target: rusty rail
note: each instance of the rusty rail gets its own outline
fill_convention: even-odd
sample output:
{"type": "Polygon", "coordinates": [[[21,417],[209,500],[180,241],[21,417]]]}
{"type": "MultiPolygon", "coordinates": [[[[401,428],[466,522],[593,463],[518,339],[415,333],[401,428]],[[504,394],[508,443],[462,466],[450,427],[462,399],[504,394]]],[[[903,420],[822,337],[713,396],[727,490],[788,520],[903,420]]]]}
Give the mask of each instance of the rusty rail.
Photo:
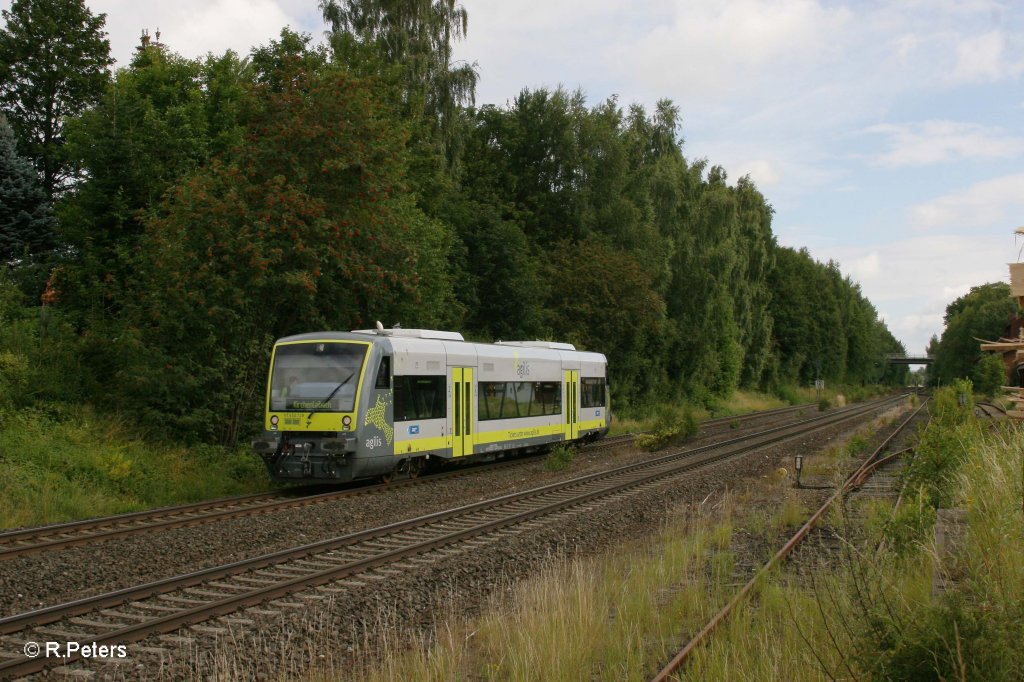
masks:
{"type": "MultiPolygon", "coordinates": [[[[928,401],[924,401],[893,433],[889,435],[863,463],[847,479],[781,549],[776,552],[768,561],[714,617],[685,646],[652,680],[652,682],[667,682],[671,677],[683,664],[689,656],[732,612],[735,608],[754,588],[759,580],[778,564],[785,560],[806,537],[835,501],[847,493],[863,484],[867,476],[881,465],[882,461],[879,456],[894,438],[907,427],[926,405],[928,401]]],[[[884,460],[889,460],[896,456],[895,453],[884,460]]],[[[907,451],[902,449],[899,454],[907,451]]]]}

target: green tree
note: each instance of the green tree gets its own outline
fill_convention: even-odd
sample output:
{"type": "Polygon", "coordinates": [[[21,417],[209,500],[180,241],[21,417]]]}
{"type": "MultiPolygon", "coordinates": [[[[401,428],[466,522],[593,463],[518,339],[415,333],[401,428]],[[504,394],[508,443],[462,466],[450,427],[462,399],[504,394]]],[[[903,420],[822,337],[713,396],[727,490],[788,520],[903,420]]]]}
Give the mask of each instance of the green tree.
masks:
{"type": "MultiPolygon", "coordinates": [[[[685,161],[678,132],[679,110],[668,100],[659,101],[652,115],[636,104],[624,111],[613,97],[588,110],[583,92],[523,90],[510,107],[486,106],[470,113],[459,189],[444,211],[462,241],[461,280],[469,284],[459,289],[470,329],[486,336],[513,325],[518,336],[598,338],[587,331],[607,327],[599,320],[550,311],[573,311],[593,295],[577,290],[575,276],[558,277],[548,264],[555,262],[576,273],[561,257],[578,259],[608,279],[622,278],[654,316],[637,315],[638,320],[656,319],[655,331],[638,342],[643,349],[628,351],[606,335],[601,337],[611,362],[625,369],[616,378],[618,397],[643,402],[661,390],[698,397],[726,394],[742,382],[756,386],[767,368],[772,346],[768,277],[772,267],[771,209],[749,179],[728,187],[723,170],[685,161]],[[589,251],[613,244],[619,253],[603,267],[589,259],[589,251]],[[529,283],[536,271],[544,273],[540,287],[529,283]],[[502,310],[487,304],[500,291],[502,310]],[[642,286],[636,283],[635,267],[645,272],[642,286]]],[[[632,310],[631,303],[616,297],[626,290],[603,285],[610,308],[632,310]]],[[[629,328],[624,338],[635,339],[629,328]]]]}
{"type": "Polygon", "coordinates": [[[817,378],[846,383],[902,383],[905,379],[905,367],[884,366],[884,354],[904,352],[903,346],[891,334],[857,284],[843,276],[835,262],[824,264],[815,261],[805,249],[778,248],[769,280],[771,291],[770,309],[773,320],[773,332],[777,369],[776,382],[806,384],[817,378]]]}
{"type": "Polygon", "coordinates": [[[533,250],[529,240],[515,222],[498,220],[485,214],[475,220],[473,232],[464,236],[470,263],[464,270],[471,279],[477,304],[468,308],[466,322],[474,333],[485,339],[525,339],[543,336],[545,332],[542,304],[544,297],[544,286],[540,274],[540,260],[532,255],[533,250]]]}
{"type": "Polygon", "coordinates": [[[671,279],[666,295],[667,313],[672,329],[668,369],[671,382],[681,386],[696,400],[727,395],[738,386],[744,350],[732,287],[741,285],[740,268],[738,205],[734,194],[727,184],[724,170],[718,167],[710,168],[704,178],[706,164],[699,162],[681,170],[678,180],[681,187],[680,199],[669,236],[672,242],[671,279]]]}
{"type": "Polygon", "coordinates": [[[447,275],[449,232],[417,209],[402,183],[405,167],[404,130],[381,109],[372,87],[341,72],[278,78],[291,87],[276,93],[265,85],[256,93],[267,102],[263,113],[252,121],[244,144],[226,161],[216,160],[168,193],[156,216],[147,219],[125,305],[129,322],[122,337],[128,362],[116,372],[130,399],[127,407],[146,423],[190,437],[232,443],[255,425],[270,347],[273,338],[316,328],[355,328],[378,319],[434,327],[452,301],[447,275]]]}
{"type": "Polygon", "coordinates": [[[329,62],[329,56],[326,48],[321,46],[311,46],[312,37],[308,34],[300,34],[286,27],[281,31],[279,39],[253,49],[248,64],[253,82],[265,87],[270,92],[281,92],[286,90],[292,85],[284,80],[299,74],[313,75],[322,72],[329,62]]]}
{"type": "Polygon", "coordinates": [[[1000,355],[992,353],[986,353],[981,357],[972,374],[973,385],[976,393],[992,396],[1006,381],[1006,368],[1000,355]]]}
{"type": "Polygon", "coordinates": [[[400,102],[404,103],[404,113],[414,120],[426,120],[432,135],[441,141],[448,152],[452,153],[459,108],[473,102],[478,75],[473,65],[454,62],[453,43],[465,37],[469,19],[464,7],[451,0],[320,0],[324,18],[331,26],[334,36],[333,45],[339,58],[358,73],[365,75],[378,75],[396,67],[400,102]]]}
{"type": "Polygon", "coordinates": [[[63,153],[65,138],[65,123],[98,101],[109,78],[108,68],[112,63],[109,53],[109,43],[103,30],[105,15],[93,15],[82,0],[14,0],[10,9],[2,12],[6,25],[0,32],[0,104],[19,140],[21,153],[34,161],[47,195],[52,197],[67,188],[71,173],[63,153]]]}
{"type": "Polygon", "coordinates": [[[935,350],[935,361],[932,367],[933,376],[944,384],[951,383],[954,379],[971,377],[981,356],[978,339],[995,340],[1005,333],[1011,318],[1019,309],[1011,295],[1008,283],[997,282],[974,287],[966,294],[956,299],[947,306],[944,319],[945,328],[935,350]]]}
{"type": "Polygon", "coordinates": [[[37,257],[52,249],[55,243],[55,230],[56,222],[50,205],[30,162],[17,154],[13,132],[0,113],[0,262],[9,263],[16,260],[37,257]]]}
{"type": "Polygon", "coordinates": [[[244,63],[232,52],[202,61],[183,58],[164,48],[153,45],[137,53],[128,67],[119,71],[98,104],[68,126],[68,152],[88,174],[75,193],[63,202],[60,212],[63,237],[72,249],[72,259],[61,267],[54,279],[67,309],[76,313],[80,325],[120,315],[119,301],[132,269],[131,258],[138,244],[147,212],[157,205],[166,191],[181,178],[197,172],[215,156],[228,153],[242,141],[250,81],[244,63]]]}
{"type": "Polygon", "coordinates": [[[581,349],[603,352],[608,358],[610,378],[617,405],[641,402],[657,390],[664,388],[660,378],[665,375],[662,368],[664,321],[664,301],[653,288],[650,274],[630,255],[599,237],[593,236],[578,244],[564,243],[548,252],[543,269],[548,284],[545,308],[547,325],[554,338],[571,342],[581,349]]]}
{"type": "MultiPolygon", "coordinates": [[[[465,326],[470,333],[485,339],[534,338],[547,335],[543,305],[545,294],[541,266],[555,240],[578,234],[579,228],[565,224],[564,213],[551,215],[562,208],[555,205],[569,197],[555,195],[550,187],[537,178],[538,171],[531,149],[543,147],[548,130],[519,108],[507,109],[487,106],[471,113],[465,142],[466,152],[459,176],[459,186],[440,209],[440,216],[452,225],[461,242],[457,281],[459,298],[466,311],[465,326]]],[[[556,108],[564,104],[564,99],[556,98],[556,108]]],[[[535,111],[547,111],[542,104],[535,111]]]]}

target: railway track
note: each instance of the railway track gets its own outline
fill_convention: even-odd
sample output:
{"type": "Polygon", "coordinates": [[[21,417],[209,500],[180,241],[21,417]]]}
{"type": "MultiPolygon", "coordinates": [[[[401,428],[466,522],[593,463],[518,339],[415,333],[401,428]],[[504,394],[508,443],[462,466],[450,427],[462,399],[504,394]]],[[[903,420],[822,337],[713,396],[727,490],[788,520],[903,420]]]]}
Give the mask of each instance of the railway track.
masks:
{"type": "MultiPolygon", "coordinates": [[[[700,428],[704,430],[721,426],[727,426],[734,428],[751,421],[784,416],[791,414],[799,414],[812,409],[818,409],[811,402],[797,405],[753,412],[740,415],[720,417],[706,420],[700,423],[700,428]]],[[[610,436],[589,445],[587,449],[607,449],[624,445],[631,445],[638,434],[629,433],[615,436],[610,436]]]]}
{"type": "MultiPolygon", "coordinates": [[[[262,493],[86,520],[11,531],[0,533],[0,561],[20,556],[61,549],[159,530],[196,526],[223,520],[319,504],[340,498],[371,494],[406,486],[417,485],[452,477],[469,475],[478,469],[468,468],[443,472],[424,477],[313,494],[278,492],[262,493]]],[[[489,465],[491,469],[517,465],[522,461],[516,461],[489,465]]]]}
{"type": "Polygon", "coordinates": [[[806,538],[835,502],[855,492],[878,496],[892,493],[900,483],[898,473],[902,465],[901,457],[912,449],[903,448],[884,455],[897,436],[907,430],[927,405],[927,399],[896,428],[865,460],[808,520],[764,565],[737,593],[653,678],[651,682],[667,682],[678,677],[678,673],[695,649],[705,643],[746,597],[755,590],[761,579],[776,566],[787,559],[806,538]]]}
{"type": "Polygon", "coordinates": [[[975,410],[980,415],[992,419],[1002,419],[1006,417],[1006,410],[999,406],[992,403],[980,401],[975,401],[975,410]]]}
{"type": "Polygon", "coordinates": [[[387,566],[407,569],[419,562],[432,560],[428,555],[451,545],[505,532],[539,518],[578,511],[586,506],[640,493],[697,469],[708,467],[757,449],[868,415],[897,401],[896,397],[835,411],[727,441],[666,454],[658,458],[365,531],[135,587],[0,619],[0,677],[32,674],[53,665],[66,665],[83,657],[75,653],[58,660],[26,656],[23,649],[31,643],[58,638],[83,645],[118,646],[229,614],[237,610],[387,566]]]}
{"type": "MultiPolygon", "coordinates": [[[[428,484],[446,478],[469,475],[480,469],[476,467],[467,467],[418,478],[312,494],[281,492],[262,493],[86,520],[4,532],[0,533],[0,561],[21,556],[62,549],[160,530],[196,526],[223,520],[319,504],[346,497],[379,493],[400,487],[428,484]]],[[[704,421],[701,426],[708,427],[774,417],[809,409],[810,404],[704,421]]],[[[587,448],[602,449],[631,444],[635,434],[622,434],[591,444],[587,448]]],[[[485,466],[490,470],[520,465],[534,461],[535,457],[526,457],[485,466]]]]}

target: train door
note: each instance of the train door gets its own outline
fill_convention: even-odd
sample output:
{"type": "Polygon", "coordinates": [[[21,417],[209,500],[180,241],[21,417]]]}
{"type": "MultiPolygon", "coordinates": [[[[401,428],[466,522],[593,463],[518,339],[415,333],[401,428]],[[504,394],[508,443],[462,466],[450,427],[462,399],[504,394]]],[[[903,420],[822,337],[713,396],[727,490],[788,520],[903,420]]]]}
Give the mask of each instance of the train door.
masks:
{"type": "Polygon", "coordinates": [[[574,440],[578,438],[579,434],[579,372],[571,370],[564,370],[565,422],[565,440],[574,440]]]}
{"type": "Polygon", "coordinates": [[[452,456],[457,457],[473,454],[474,436],[474,411],[473,368],[450,368],[452,390],[451,431],[453,438],[453,445],[452,456]]]}

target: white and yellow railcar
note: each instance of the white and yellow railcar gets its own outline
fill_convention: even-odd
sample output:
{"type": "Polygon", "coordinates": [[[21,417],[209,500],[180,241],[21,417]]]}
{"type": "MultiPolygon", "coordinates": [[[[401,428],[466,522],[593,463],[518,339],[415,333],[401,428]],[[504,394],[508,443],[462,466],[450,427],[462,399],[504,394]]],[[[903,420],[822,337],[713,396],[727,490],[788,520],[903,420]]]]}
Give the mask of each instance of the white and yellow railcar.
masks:
{"type": "Polygon", "coordinates": [[[606,357],[598,353],[576,351],[571,344],[535,341],[486,344],[466,342],[459,333],[429,330],[382,329],[311,333],[280,339],[273,348],[266,399],[265,434],[252,444],[277,480],[295,482],[347,481],[376,476],[387,478],[398,470],[414,475],[431,462],[484,460],[546,448],[558,442],[578,442],[604,436],[610,423],[606,357]]]}

